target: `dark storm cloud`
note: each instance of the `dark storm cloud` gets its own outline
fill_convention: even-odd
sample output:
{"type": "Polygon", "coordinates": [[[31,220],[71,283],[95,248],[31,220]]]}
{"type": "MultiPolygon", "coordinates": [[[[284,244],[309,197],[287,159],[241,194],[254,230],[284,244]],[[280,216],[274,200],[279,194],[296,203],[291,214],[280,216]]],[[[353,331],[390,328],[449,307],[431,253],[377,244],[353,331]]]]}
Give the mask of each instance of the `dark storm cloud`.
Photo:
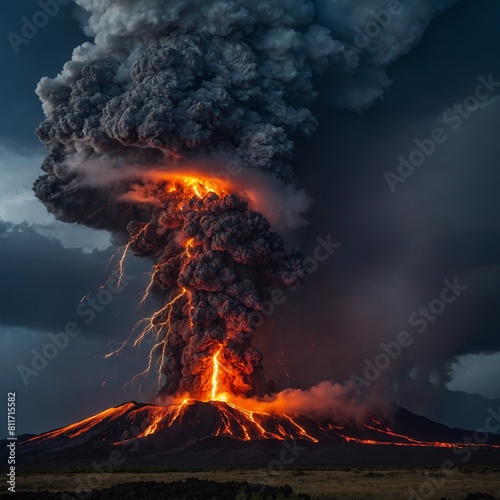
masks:
{"type": "Polygon", "coordinates": [[[387,67],[411,50],[421,39],[434,16],[451,7],[458,0],[421,0],[417,1],[381,0],[359,0],[355,2],[348,0],[316,0],[317,16],[323,26],[327,26],[343,44],[342,55],[350,70],[340,72],[334,67],[322,79],[324,86],[321,98],[337,107],[353,110],[366,110],[378,100],[382,98],[393,82],[388,75],[387,67]]]}
{"type": "Polygon", "coordinates": [[[410,381],[397,403],[418,414],[422,414],[435,421],[442,422],[449,426],[454,427],[473,430],[484,427],[484,422],[488,415],[488,410],[500,408],[500,399],[492,399],[476,394],[470,394],[460,391],[451,391],[441,386],[436,386],[430,383],[421,384],[410,381]]]}
{"type": "MultiPolygon", "coordinates": [[[[392,194],[383,176],[385,170],[397,170],[399,154],[407,157],[416,147],[413,140],[428,138],[435,127],[443,126],[442,113],[475,92],[478,76],[499,75],[494,79],[500,82],[500,64],[497,57],[499,40],[494,20],[498,15],[499,8],[496,2],[484,2],[480,14],[474,2],[463,2],[435,19],[419,47],[388,69],[394,83],[385,101],[363,116],[321,112],[317,116],[321,125],[313,140],[300,145],[294,166],[302,184],[315,200],[305,241],[310,241],[327,231],[343,246],[305,285],[303,295],[291,295],[291,308],[283,314],[283,328],[301,332],[283,340],[287,369],[293,383],[308,383],[314,376],[307,367],[314,364],[322,378],[329,372],[340,379],[363,371],[365,358],[371,359],[380,352],[380,342],[391,340],[403,329],[414,333],[415,341],[391,367],[392,378],[380,377],[393,389],[396,385],[400,393],[421,402],[420,408],[424,408],[429,375],[439,376],[438,385],[448,381],[450,364],[459,354],[500,351],[499,322],[499,276],[500,234],[498,190],[500,179],[497,167],[500,151],[497,134],[500,125],[498,102],[478,109],[456,130],[447,129],[449,138],[392,194]],[[444,278],[452,280],[456,275],[468,290],[420,335],[407,322],[411,314],[440,296],[444,278]],[[308,313],[307,319],[292,313],[299,303],[308,313]],[[413,384],[407,373],[411,367],[417,367],[417,384],[413,384]],[[303,170],[304,165],[314,165],[316,176],[303,170]],[[466,23],[474,13],[477,24],[466,23]],[[303,345],[304,335],[310,341],[306,349],[303,345]]],[[[279,366],[275,372],[283,383],[289,383],[279,366]]],[[[305,247],[306,256],[313,249],[305,247]]]]}
{"type": "Polygon", "coordinates": [[[138,386],[123,385],[134,376],[144,354],[139,351],[129,353],[126,358],[103,359],[106,340],[98,338],[80,337],[72,339],[66,348],[42,370],[35,376],[30,377],[26,386],[18,373],[19,365],[30,366],[33,356],[32,349],[42,352],[47,342],[47,335],[38,331],[21,328],[0,328],[0,360],[3,375],[0,379],[0,390],[5,393],[15,391],[17,395],[16,427],[18,434],[43,432],[72,423],[99,412],[108,407],[121,404],[126,400],[146,399],[151,395],[147,392],[138,395],[138,386]]]}
{"type": "Polygon", "coordinates": [[[387,75],[397,83],[385,97],[383,108],[373,110],[374,115],[380,113],[386,116],[395,114],[402,118],[410,116],[413,121],[440,114],[449,105],[464,98],[474,90],[478,74],[486,76],[490,73],[494,73],[500,81],[498,55],[500,51],[500,39],[497,34],[497,20],[500,13],[500,5],[494,0],[487,0],[481,3],[481,9],[476,2],[470,0],[461,2],[454,7],[440,14],[428,28],[420,44],[406,56],[390,67],[387,75]],[[474,19],[474,22],[464,22],[468,19],[474,19]]]}
{"type": "Polygon", "coordinates": [[[18,391],[18,432],[41,432],[73,422],[113,404],[120,404],[127,399],[147,399],[152,395],[147,391],[138,395],[139,386],[123,386],[133,378],[145,355],[141,349],[128,352],[126,357],[104,359],[105,355],[128,336],[135,323],[148,309],[137,311],[137,301],[144,284],[145,263],[137,259],[128,259],[125,267],[128,285],[107,305],[99,302],[99,287],[106,282],[108,261],[113,251],[86,253],[78,249],[64,249],[59,241],[43,237],[27,225],[16,226],[0,220],[0,334],[1,388],[4,392],[18,391]],[[32,370],[35,353],[43,353],[47,345],[54,341],[48,335],[64,331],[68,322],[76,322],[82,332],[71,340],[64,349],[59,350],[55,359],[50,356],[46,366],[36,365],[35,373],[24,371],[24,381],[19,370],[20,364],[32,370]],[[89,293],[88,298],[80,300],[89,293]]]}
{"type": "Polygon", "coordinates": [[[144,281],[143,275],[145,268],[137,259],[131,259],[126,269],[127,274],[134,277],[124,289],[107,307],[98,306],[103,311],[95,311],[95,317],[88,311],[94,307],[90,304],[82,306],[82,298],[88,294],[94,299],[107,278],[106,269],[113,251],[85,253],[79,249],[65,249],[60,242],[41,236],[27,226],[14,226],[3,222],[0,246],[0,270],[2,278],[0,285],[0,327],[20,327],[38,331],[55,333],[63,330],[67,322],[75,321],[82,326],[82,335],[95,336],[109,340],[123,339],[132,328],[140,314],[136,310],[137,298],[144,281]]]}

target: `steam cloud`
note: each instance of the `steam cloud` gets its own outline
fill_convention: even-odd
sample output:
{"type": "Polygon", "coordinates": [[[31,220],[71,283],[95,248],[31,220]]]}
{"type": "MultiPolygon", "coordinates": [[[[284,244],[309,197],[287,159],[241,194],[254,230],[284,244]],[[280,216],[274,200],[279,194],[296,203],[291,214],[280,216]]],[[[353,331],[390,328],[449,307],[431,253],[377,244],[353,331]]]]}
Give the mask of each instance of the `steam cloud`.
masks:
{"type": "Polygon", "coordinates": [[[270,230],[272,225],[255,209],[264,212],[276,230],[296,226],[308,203],[302,193],[294,213],[290,214],[290,192],[282,197],[281,217],[276,217],[276,211],[249,194],[257,170],[266,173],[272,192],[286,193],[288,188],[280,181],[291,178],[290,163],[296,134],[311,135],[317,124],[308,106],[315,97],[312,82],[314,71],[333,70],[358,82],[358,88],[342,88],[343,78],[332,82],[337,105],[363,110],[379,97],[388,83],[383,68],[409,49],[417,41],[434,14],[453,3],[422,0],[404,8],[379,39],[383,48],[371,46],[348,62],[341,54],[349,49],[349,32],[353,22],[365,23],[369,14],[368,2],[289,0],[144,0],[75,0],[85,13],[86,33],[95,39],[75,49],[72,59],[55,79],[43,78],[37,88],[47,118],[36,131],[49,152],[41,168],[46,172],[34,184],[35,195],[60,219],[124,233],[127,227],[133,252],[156,259],[153,284],[161,293],[165,304],[152,321],[159,334],[156,350],[165,378],[164,393],[202,395],[208,393],[207,364],[220,349],[221,364],[233,366],[237,374],[225,390],[242,397],[252,392],[253,377],[261,362],[261,355],[251,347],[252,314],[259,309],[273,282],[294,286],[305,276],[301,253],[285,249],[281,237],[270,230]],[[243,165],[246,190],[236,182],[221,190],[206,190],[200,195],[171,175],[191,163],[220,163],[222,159],[243,165]],[[401,27],[413,26],[403,37],[401,27]]]}

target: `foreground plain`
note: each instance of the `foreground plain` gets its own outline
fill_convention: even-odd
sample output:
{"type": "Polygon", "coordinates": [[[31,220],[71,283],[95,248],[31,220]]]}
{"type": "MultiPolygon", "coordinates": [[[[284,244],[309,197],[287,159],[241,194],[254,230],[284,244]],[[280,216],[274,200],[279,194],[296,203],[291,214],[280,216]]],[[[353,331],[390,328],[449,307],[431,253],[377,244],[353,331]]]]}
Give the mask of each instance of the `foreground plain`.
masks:
{"type": "Polygon", "coordinates": [[[128,482],[145,481],[168,482],[182,480],[192,477],[220,482],[233,481],[267,484],[273,486],[290,485],[296,493],[308,494],[313,499],[321,500],[332,499],[344,500],[365,499],[402,499],[411,498],[411,489],[430,499],[464,500],[470,493],[489,494],[500,499],[500,467],[456,467],[446,474],[440,467],[382,467],[322,469],[318,468],[292,468],[270,474],[264,469],[249,468],[233,469],[196,469],[128,468],[109,473],[96,474],[96,470],[86,469],[71,469],[56,471],[19,471],[17,479],[17,491],[64,491],[77,492],[83,485],[98,484],[98,489],[128,482]]]}

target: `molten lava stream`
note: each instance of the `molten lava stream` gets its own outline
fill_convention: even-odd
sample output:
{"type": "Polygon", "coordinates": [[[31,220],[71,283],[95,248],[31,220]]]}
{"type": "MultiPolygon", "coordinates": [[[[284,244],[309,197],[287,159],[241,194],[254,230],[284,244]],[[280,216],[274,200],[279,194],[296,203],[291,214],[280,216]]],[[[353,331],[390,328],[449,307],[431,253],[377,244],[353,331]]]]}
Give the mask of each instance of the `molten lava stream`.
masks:
{"type": "MultiPolygon", "coordinates": [[[[219,423],[215,435],[246,441],[271,439],[280,440],[301,439],[313,442],[319,442],[316,438],[312,436],[290,416],[278,412],[270,413],[249,409],[258,403],[251,399],[242,400],[238,397],[238,401],[244,401],[245,408],[232,402],[230,393],[221,389],[229,384],[227,379],[231,377],[231,369],[222,366],[220,359],[224,349],[222,344],[212,357],[211,372],[207,378],[211,381],[209,393],[200,401],[218,408],[219,423]]],[[[141,438],[150,436],[167,427],[182,424],[182,420],[189,407],[198,401],[188,397],[177,403],[164,407],[155,408],[150,417],[150,423],[143,433],[137,437],[141,438]]]]}
{"type": "Polygon", "coordinates": [[[27,442],[31,442],[40,443],[52,439],[60,437],[75,438],[86,433],[99,424],[106,422],[110,422],[118,418],[123,415],[133,407],[134,403],[129,403],[116,408],[110,408],[98,414],[78,422],[44,434],[40,436],[36,436],[26,441],[27,442]]]}
{"type": "Polygon", "coordinates": [[[187,399],[182,402],[182,403],[170,405],[166,407],[157,407],[151,417],[152,419],[152,423],[148,425],[144,432],[139,435],[138,438],[146,437],[154,434],[165,427],[169,427],[177,421],[181,421],[183,413],[189,404],[187,399]]]}

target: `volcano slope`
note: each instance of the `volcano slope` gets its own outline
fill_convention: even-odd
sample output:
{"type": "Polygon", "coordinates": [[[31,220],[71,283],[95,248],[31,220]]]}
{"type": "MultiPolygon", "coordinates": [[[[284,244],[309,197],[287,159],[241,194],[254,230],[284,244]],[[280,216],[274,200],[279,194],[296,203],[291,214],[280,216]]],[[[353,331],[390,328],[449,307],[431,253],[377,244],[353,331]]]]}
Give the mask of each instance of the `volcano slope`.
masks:
{"type": "Polygon", "coordinates": [[[500,464],[500,435],[486,435],[445,426],[397,407],[391,417],[382,420],[370,416],[364,424],[346,423],[341,424],[330,419],[315,421],[303,416],[290,416],[280,413],[264,413],[249,411],[226,402],[186,401],[180,404],[161,406],[131,402],[109,409],[76,423],[36,436],[26,435],[19,437],[17,448],[19,468],[81,466],[115,457],[117,465],[220,466],[262,466],[281,456],[286,456],[286,465],[301,466],[356,465],[440,465],[445,459],[460,463],[466,458],[468,464],[500,464]]]}

